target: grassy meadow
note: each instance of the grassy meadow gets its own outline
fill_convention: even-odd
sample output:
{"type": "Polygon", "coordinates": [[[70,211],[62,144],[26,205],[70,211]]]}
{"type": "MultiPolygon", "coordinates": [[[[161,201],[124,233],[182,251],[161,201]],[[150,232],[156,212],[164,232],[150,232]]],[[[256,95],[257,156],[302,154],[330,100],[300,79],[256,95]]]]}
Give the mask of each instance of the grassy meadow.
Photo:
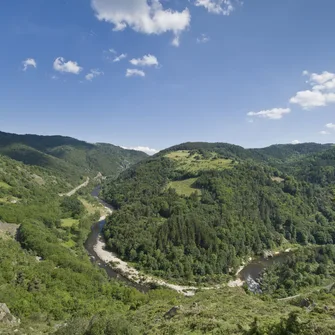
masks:
{"type": "Polygon", "coordinates": [[[229,168],[233,166],[232,160],[220,158],[217,154],[213,152],[209,153],[206,157],[202,155],[197,153],[193,153],[188,150],[180,150],[176,151],[170,152],[164,156],[173,160],[177,163],[177,170],[185,172],[197,172],[205,170],[223,170],[229,168]]]}

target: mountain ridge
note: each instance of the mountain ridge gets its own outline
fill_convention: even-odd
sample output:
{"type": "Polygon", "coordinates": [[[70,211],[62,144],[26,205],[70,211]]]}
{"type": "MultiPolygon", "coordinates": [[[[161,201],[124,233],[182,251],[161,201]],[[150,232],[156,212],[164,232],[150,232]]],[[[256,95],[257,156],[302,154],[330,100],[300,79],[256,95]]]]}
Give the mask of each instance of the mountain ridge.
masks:
{"type": "Polygon", "coordinates": [[[25,135],[19,135],[10,133],[0,132],[0,153],[11,158],[29,165],[36,165],[47,168],[56,173],[60,171],[67,176],[67,180],[78,180],[78,175],[88,175],[93,176],[99,172],[105,175],[110,175],[115,176],[120,172],[131,165],[147,157],[145,153],[133,150],[128,150],[111,144],[103,143],[98,143],[94,144],[79,140],[71,137],[55,135],[50,136],[29,134],[25,135]]]}

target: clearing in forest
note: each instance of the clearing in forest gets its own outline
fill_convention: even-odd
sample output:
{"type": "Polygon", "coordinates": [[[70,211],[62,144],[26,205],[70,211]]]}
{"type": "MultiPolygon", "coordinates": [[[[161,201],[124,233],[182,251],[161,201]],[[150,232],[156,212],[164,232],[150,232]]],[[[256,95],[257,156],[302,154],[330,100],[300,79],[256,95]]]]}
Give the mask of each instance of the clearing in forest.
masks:
{"type": "Polygon", "coordinates": [[[71,227],[79,224],[79,220],[71,218],[65,218],[67,219],[62,219],[61,222],[61,227],[71,227]]]}
{"type": "Polygon", "coordinates": [[[177,169],[184,172],[190,172],[195,173],[200,171],[209,170],[221,170],[233,167],[233,160],[221,158],[217,153],[213,152],[207,152],[207,151],[203,153],[193,152],[186,150],[179,150],[177,151],[169,152],[164,156],[174,160],[178,165],[177,169]]]}
{"type": "Polygon", "coordinates": [[[199,195],[201,195],[201,190],[199,189],[197,189],[193,186],[197,179],[198,178],[189,178],[189,179],[177,181],[173,181],[168,184],[168,188],[172,188],[176,190],[176,192],[180,195],[190,196],[191,194],[195,192],[199,195]]]}

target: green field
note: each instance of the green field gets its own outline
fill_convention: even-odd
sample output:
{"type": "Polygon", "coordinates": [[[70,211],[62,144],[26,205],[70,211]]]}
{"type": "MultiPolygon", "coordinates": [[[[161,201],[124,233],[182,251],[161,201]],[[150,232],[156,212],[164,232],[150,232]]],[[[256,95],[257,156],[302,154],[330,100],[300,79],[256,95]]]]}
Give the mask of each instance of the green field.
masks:
{"type": "Polygon", "coordinates": [[[201,190],[197,189],[191,186],[196,182],[197,178],[189,178],[189,179],[178,181],[173,181],[168,184],[168,188],[172,188],[176,190],[176,192],[180,195],[184,195],[189,196],[193,193],[195,192],[199,195],[201,194],[201,190]]]}
{"type": "Polygon", "coordinates": [[[186,172],[196,172],[206,170],[221,170],[229,168],[233,166],[232,160],[220,158],[216,153],[212,152],[208,152],[208,157],[204,157],[203,155],[195,153],[191,153],[187,150],[180,150],[178,151],[171,152],[165,155],[165,157],[172,159],[176,162],[178,166],[177,169],[186,172]]]}
{"type": "Polygon", "coordinates": [[[98,211],[100,213],[100,217],[101,216],[107,215],[107,210],[97,201],[90,202],[82,197],[78,197],[79,200],[81,201],[88,213],[89,215],[94,214],[98,211]]]}
{"type": "Polygon", "coordinates": [[[79,221],[80,220],[69,218],[65,218],[67,219],[62,219],[61,222],[61,226],[64,227],[71,227],[77,225],[78,225],[79,221]]]}

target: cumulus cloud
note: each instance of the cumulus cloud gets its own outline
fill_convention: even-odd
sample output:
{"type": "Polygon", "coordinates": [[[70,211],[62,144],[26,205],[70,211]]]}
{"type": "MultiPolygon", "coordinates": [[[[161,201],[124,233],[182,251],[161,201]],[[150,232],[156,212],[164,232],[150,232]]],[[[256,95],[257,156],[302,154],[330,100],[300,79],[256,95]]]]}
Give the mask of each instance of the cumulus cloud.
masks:
{"type": "Polygon", "coordinates": [[[195,0],[194,4],[198,7],[204,7],[209,13],[225,15],[227,16],[231,14],[235,9],[235,4],[241,3],[240,2],[239,0],[195,0]]]}
{"type": "Polygon", "coordinates": [[[281,119],[284,115],[289,113],[291,112],[290,108],[273,108],[275,109],[268,110],[264,110],[257,112],[249,112],[247,115],[251,117],[255,117],[264,118],[275,120],[281,119]]]}
{"type": "Polygon", "coordinates": [[[64,58],[63,57],[60,57],[56,58],[53,64],[54,71],[55,70],[59,72],[62,72],[75,74],[79,74],[83,69],[83,68],[79,66],[77,62],[71,61],[66,62],[64,58]]]}
{"type": "Polygon", "coordinates": [[[309,76],[309,82],[313,84],[323,84],[333,79],[335,79],[335,74],[327,71],[325,71],[319,74],[317,73],[310,73],[307,71],[303,71],[303,75],[308,76],[309,76]]]}
{"type": "Polygon", "coordinates": [[[210,41],[210,38],[205,34],[201,34],[197,39],[197,43],[206,43],[210,41]]]}
{"type": "Polygon", "coordinates": [[[135,69],[127,69],[126,72],[126,77],[131,77],[136,76],[145,77],[145,72],[141,70],[135,69]]]}
{"type": "Polygon", "coordinates": [[[122,54],[124,53],[120,54],[120,55],[115,57],[113,60],[113,62],[119,62],[127,57],[127,54],[122,54]]]}
{"type": "Polygon", "coordinates": [[[326,128],[330,129],[335,130],[335,124],[333,123],[328,123],[327,125],[326,123],[326,128]]]}
{"type": "Polygon", "coordinates": [[[298,144],[302,143],[298,140],[293,140],[291,143],[295,145],[298,144]]]}
{"type": "Polygon", "coordinates": [[[303,74],[304,76],[308,76],[309,78],[307,82],[311,87],[311,89],[297,92],[295,96],[290,99],[290,103],[300,105],[304,109],[308,110],[317,107],[323,107],[335,102],[335,74],[327,71],[320,73],[309,73],[308,71],[304,71],[303,74]]]}
{"type": "Polygon", "coordinates": [[[335,131],[335,124],[333,123],[329,123],[325,125],[325,129],[326,128],[329,130],[324,130],[320,131],[320,134],[323,135],[329,135],[330,133],[330,131],[335,131]]]}
{"type": "Polygon", "coordinates": [[[156,57],[150,54],[149,54],[147,55],[146,55],[141,58],[135,59],[131,59],[130,62],[132,65],[137,66],[142,66],[142,67],[146,66],[150,67],[151,66],[156,66],[156,68],[159,64],[159,63],[156,57]]]}
{"type": "Polygon", "coordinates": [[[142,146],[130,147],[126,147],[122,146],[123,149],[131,150],[142,151],[148,154],[148,155],[152,155],[158,152],[158,150],[151,148],[142,146]]]}
{"type": "Polygon", "coordinates": [[[121,31],[128,27],[139,33],[150,34],[160,34],[168,32],[172,32],[175,36],[173,43],[175,45],[179,44],[179,37],[181,33],[189,27],[191,18],[190,11],[186,8],[182,11],[177,11],[170,9],[164,9],[161,0],[105,0],[91,0],[92,7],[98,20],[108,22],[114,25],[114,31],[121,31]]]}
{"type": "Polygon", "coordinates": [[[86,73],[85,79],[89,81],[91,81],[96,77],[102,75],[104,75],[104,73],[98,69],[91,69],[89,73],[87,75],[86,73]]]}
{"type": "Polygon", "coordinates": [[[25,71],[30,67],[36,68],[37,67],[37,63],[36,63],[35,59],[31,58],[30,58],[26,59],[26,60],[22,62],[23,66],[23,71],[25,71]]]}
{"type": "Polygon", "coordinates": [[[295,96],[290,99],[290,103],[299,105],[304,109],[311,109],[317,107],[322,107],[335,102],[335,93],[324,93],[318,90],[305,90],[307,91],[302,91],[298,92],[295,96]]]}

